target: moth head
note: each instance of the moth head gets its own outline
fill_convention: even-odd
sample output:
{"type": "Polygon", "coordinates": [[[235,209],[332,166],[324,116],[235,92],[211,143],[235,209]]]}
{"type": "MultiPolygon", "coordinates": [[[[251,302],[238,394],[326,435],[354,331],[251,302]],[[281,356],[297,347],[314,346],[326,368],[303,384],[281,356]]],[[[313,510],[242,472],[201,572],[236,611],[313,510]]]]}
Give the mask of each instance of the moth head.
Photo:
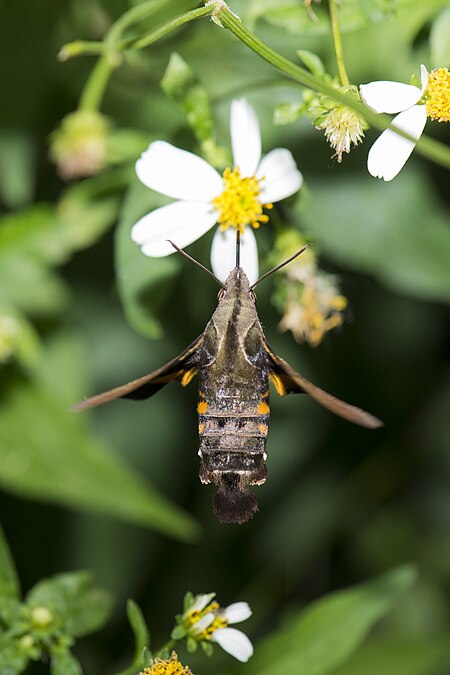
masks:
{"type": "Polygon", "coordinates": [[[241,486],[240,476],[236,473],[224,473],[218,483],[218,490],[213,496],[213,509],[214,513],[222,523],[228,523],[241,524],[252,518],[258,510],[258,503],[254,494],[249,490],[247,486],[241,486]]]}

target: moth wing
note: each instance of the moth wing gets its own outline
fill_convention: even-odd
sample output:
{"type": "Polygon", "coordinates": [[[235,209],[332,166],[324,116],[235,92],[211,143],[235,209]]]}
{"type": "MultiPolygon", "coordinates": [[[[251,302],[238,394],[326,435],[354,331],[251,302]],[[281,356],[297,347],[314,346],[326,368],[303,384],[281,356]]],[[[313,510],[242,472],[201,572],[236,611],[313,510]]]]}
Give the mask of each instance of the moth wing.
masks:
{"type": "Polygon", "coordinates": [[[324,391],[301,375],[296,371],[285,361],[274,353],[266,343],[267,353],[270,359],[269,366],[270,371],[269,375],[278,393],[282,396],[292,393],[306,393],[321,405],[335,414],[349,421],[364,427],[371,428],[378,428],[383,426],[383,422],[369,413],[357,407],[347,403],[324,391]]]}
{"type": "Polygon", "coordinates": [[[145,399],[152,396],[170,381],[177,380],[185,387],[197,373],[198,365],[198,354],[203,342],[203,334],[194,341],[179,355],[155,371],[117,387],[84,400],[74,405],[71,410],[76,412],[96,407],[102,405],[118,398],[127,398],[137,400],[145,399]]]}

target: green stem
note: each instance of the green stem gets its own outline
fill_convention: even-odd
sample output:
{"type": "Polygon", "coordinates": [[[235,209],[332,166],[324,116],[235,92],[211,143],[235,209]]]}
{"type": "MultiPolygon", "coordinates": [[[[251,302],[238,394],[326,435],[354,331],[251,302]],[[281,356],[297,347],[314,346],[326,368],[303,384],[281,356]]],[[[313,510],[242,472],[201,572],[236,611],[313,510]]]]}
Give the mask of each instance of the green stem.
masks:
{"type": "MultiPolygon", "coordinates": [[[[217,0],[212,15],[213,19],[223,27],[228,29],[239,39],[268,63],[288,77],[304,86],[320,93],[325,94],[351,108],[357,112],[373,126],[381,130],[390,129],[415,143],[416,139],[392,125],[389,118],[383,114],[377,114],[365,106],[354,96],[350,94],[345,94],[336,89],[276,52],[249,31],[221,0],[217,0]]],[[[447,168],[450,168],[450,151],[447,146],[433,139],[422,137],[417,144],[417,151],[424,156],[447,168]]]]}
{"type": "Polygon", "coordinates": [[[329,0],[329,4],[331,23],[332,33],[337,65],[341,84],[346,87],[350,87],[350,82],[345,67],[343,49],[339,24],[338,13],[336,4],[336,0],[329,0]]]}
{"type": "Polygon", "coordinates": [[[95,65],[90,74],[81,95],[79,103],[79,109],[89,111],[97,111],[100,107],[110,76],[115,67],[111,54],[102,54],[95,65]]]}
{"type": "Polygon", "coordinates": [[[100,53],[100,57],[90,74],[80,98],[79,109],[94,111],[99,109],[110,77],[114,69],[122,63],[118,52],[131,47],[138,49],[149,45],[176,28],[194,19],[210,14],[213,8],[203,8],[189,11],[172,20],[166,22],[138,39],[124,40],[119,41],[120,37],[127,28],[149,16],[171,1],[169,0],[149,0],[125,12],[111,27],[103,43],[95,42],[91,43],[79,41],[65,45],[58,56],[63,60],[82,53],[100,53]]]}
{"type": "Polygon", "coordinates": [[[211,14],[213,7],[207,6],[192,10],[191,10],[161,25],[137,39],[125,41],[120,45],[121,49],[141,49],[148,46],[175,29],[189,22],[211,14]]]}

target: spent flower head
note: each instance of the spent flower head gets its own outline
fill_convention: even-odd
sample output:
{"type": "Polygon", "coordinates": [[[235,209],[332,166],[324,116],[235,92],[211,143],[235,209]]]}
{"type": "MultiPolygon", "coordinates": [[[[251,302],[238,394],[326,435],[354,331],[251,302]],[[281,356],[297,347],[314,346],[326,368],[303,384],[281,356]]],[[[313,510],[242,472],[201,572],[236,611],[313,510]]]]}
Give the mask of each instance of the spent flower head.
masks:
{"type": "Polygon", "coordinates": [[[169,659],[164,659],[157,657],[153,659],[150,666],[141,671],[140,675],[194,675],[188,666],[183,666],[174,650],[169,659]]]}
{"type": "Polygon", "coordinates": [[[277,148],[261,159],[261,139],[259,123],[254,110],[244,99],[232,100],[230,121],[232,150],[234,166],[226,168],[222,176],[202,158],[162,141],[152,142],[136,163],[137,176],[145,186],[178,201],[157,209],[144,216],[132,228],[131,236],[146,256],[163,257],[175,252],[168,239],[180,247],[184,247],[196,240],[218,223],[219,227],[214,235],[211,253],[211,265],[216,276],[224,281],[234,265],[236,230],[241,233],[241,264],[252,284],[258,277],[258,262],[256,240],[252,230],[267,222],[269,216],[263,211],[271,208],[273,203],[290,196],[300,188],[303,179],[289,150],[277,148]]]}
{"type": "MultiPolygon", "coordinates": [[[[316,128],[324,130],[325,136],[329,144],[334,151],[338,162],[341,162],[343,154],[351,151],[352,146],[356,146],[362,141],[367,124],[360,114],[349,107],[327,97],[322,97],[321,103],[324,110],[316,124],[316,128]]],[[[343,93],[348,93],[348,88],[342,89],[343,93]]]]}
{"type": "Polygon", "coordinates": [[[229,627],[229,625],[243,621],[249,618],[252,613],[248,603],[244,602],[233,603],[227,607],[222,607],[215,599],[215,593],[194,596],[186,595],[184,613],[177,617],[177,624],[172,633],[174,639],[186,638],[188,647],[193,651],[199,642],[207,652],[211,642],[217,643],[227,652],[241,662],[246,662],[253,653],[253,646],[247,636],[241,631],[229,627]]]}
{"type": "Polygon", "coordinates": [[[411,154],[424,129],[428,117],[443,123],[450,121],[450,74],[447,68],[434,69],[429,74],[424,65],[421,65],[421,86],[390,81],[376,81],[359,86],[361,98],[366,105],[377,113],[398,113],[391,124],[410,135],[415,141],[409,140],[389,129],[385,130],[375,142],[369,152],[368,159],[368,169],[370,174],[388,181],[393,179],[400,171],[411,154]]]}
{"type": "MultiPolygon", "coordinates": [[[[273,300],[283,315],[278,327],[283,331],[290,330],[298,343],[307,342],[314,347],[319,345],[327,332],[341,325],[344,320],[344,311],[347,306],[347,299],[340,293],[336,277],[319,269],[316,255],[310,247],[299,257],[284,268],[277,281],[277,288],[273,296],[273,300]]],[[[276,247],[277,259],[281,260],[285,259],[305,243],[298,233],[292,230],[288,230],[278,237],[276,247]]]]}

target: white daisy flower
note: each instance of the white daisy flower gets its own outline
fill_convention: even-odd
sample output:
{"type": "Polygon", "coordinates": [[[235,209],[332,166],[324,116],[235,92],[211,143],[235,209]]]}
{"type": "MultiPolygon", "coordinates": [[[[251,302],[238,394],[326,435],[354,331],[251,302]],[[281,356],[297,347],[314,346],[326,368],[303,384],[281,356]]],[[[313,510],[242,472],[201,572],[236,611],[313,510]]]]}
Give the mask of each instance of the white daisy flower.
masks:
{"type": "Polygon", "coordinates": [[[192,604],[178,620],[185,630],[187,636],[197,642],[208,641],[216,642],[228,653],[241,662],[247,662],[253,653],[253,646],[250,640],[242,631],[229,627],[229,624],[234,624],[248,619],[252,613],[247,602],[236,602],[223,609],[216,601],[212,602],[215,594],[197,596],[192,604]]]}
{"type": "Polygon", "coordinates": [[[371,148],[368,157],[368,169],[370,174],[388,181],[393,179],[403,167],[412,152],[424,129],[427,117],[440,121],[450,121],[450,90],[449,73],[446,68],[435,69],[429,73],[423,64],[421,67],[421,87],[390,81],[376,81],[359,87],[361,98],[366,105],[377,113],[400,113],[393,119],[393,125],[413,137],[415,141],[411,141],[388,129],[384,131],[371,148]]]}
{"type": "Polygon", "coordinates": [[[271,208],[272,204],[294,194],[302,186],[303,178],[289,150],[277,148],[261,159],[261,140],[259,123],[254,110],[244,99],[232,100],[230,122],[234,169],[227,168],[222,176],[202,158],[162,141],[152,142],[136,163],[136,175],[147,187],[177,200],[146,215],[133,226],[131,234],[133,241],[140,245],[142,252],[149,257],[164,257],[175,252],[168,239],[180,247],[184,247],[196,240],[218,223],[219,227],[214,236],[211,254],[211,263],[215,275],[224,282],[235,263],[236,230],[241,231],[241,264],[252,284],[258,279],[258,265],[256,241],[252,229],[269,220],[262,210],[271,208]]]}

